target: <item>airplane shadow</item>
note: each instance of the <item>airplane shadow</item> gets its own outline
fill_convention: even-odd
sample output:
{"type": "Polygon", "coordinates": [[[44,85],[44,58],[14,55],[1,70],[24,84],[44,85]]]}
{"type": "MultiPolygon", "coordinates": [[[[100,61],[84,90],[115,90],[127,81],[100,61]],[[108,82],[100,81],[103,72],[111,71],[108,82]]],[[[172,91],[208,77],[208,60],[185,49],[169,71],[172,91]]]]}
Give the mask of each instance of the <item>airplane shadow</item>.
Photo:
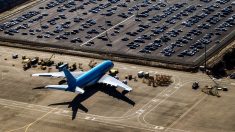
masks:
{"type": "Polygon", "coordinates": [[[59,103],[50,104],[49,106],[58,105],[67,105],[69,106],[67,107],[72,109],[72,119],[73,121],[76,117],[78,110],[79,109],[85,112],[88,112],[88,109],[83,105],[81,103],[93,95],[97,92],[100,91],[108,95],[121,100],[125,102],[134,106],[135,104],[135,102],[130,99],[129,98],[125,96],[125,92],[121,93],[118,91],[117,91],[116,87],[113,87],[102,84],[98,84],[84,88],[85,92],[82,94],[78,94],[72,101],[59,103]]]}
{"type": "Polygon", "coordinates": [[[32,90],[43,89],[47,89],[43,86],[39,86],[39,87],[32,88],[32,90]]]}

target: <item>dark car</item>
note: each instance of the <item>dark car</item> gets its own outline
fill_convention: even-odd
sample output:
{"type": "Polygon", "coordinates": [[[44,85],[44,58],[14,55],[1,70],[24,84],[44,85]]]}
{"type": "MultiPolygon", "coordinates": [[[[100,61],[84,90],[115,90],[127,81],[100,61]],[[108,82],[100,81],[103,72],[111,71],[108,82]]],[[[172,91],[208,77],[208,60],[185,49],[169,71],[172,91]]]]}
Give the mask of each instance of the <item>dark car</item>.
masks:
{"type": "Polygon", "coordinates": [[[233,73],[229,76],[230,78],[231,79],[235,79],[235,73],[233,73]]]}

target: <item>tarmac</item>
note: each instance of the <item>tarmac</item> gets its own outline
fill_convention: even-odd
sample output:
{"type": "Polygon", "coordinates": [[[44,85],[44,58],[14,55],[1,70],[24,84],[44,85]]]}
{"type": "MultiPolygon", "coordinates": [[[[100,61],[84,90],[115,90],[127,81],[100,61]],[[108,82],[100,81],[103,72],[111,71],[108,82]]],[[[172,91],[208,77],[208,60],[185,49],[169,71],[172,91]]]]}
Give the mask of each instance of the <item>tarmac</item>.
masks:
{"type": "MultiPolygon", "coordinates": [[[[35,78],[30,75],[34,73],[47,72],[39,69],[38,67],[23,71],[21,61],[21,56],[24,55],[31,57],[49,58],[52,53],[0,46],[0,65],[1,77],[0,86],[0,132],[44,132],[55,131],[59,132],[80,131],[86,132],[93,131],[109,131],[134,131],[138,132],[143,131],[189,132],[219,132],[223,131],[230,132],[235,132],[235,105],[234,101],[235,97],[235,81],[227,78],[215,79],[220,85],[228,88],[228,91],[219,91],[220,97],[211,96],[201,92],[201,88],[207,85],[213,85],[213,81],[206,75],[200,72],[196,73],[192,73],[158,68],[117,62],[114,62],[115,68],[119,69],[119,75],[121,81],[125,76],[129,74],[136,75],[138,71],[143,71],[148,72],[153,75],[155,73],[164,74],[172,76],[173,84],[163,87],[153,87],[143,83],[141,78],[136,83],[132,80],[128,81],[128,85],[132,87],[133,91],[125,95],[121,94],[121,89],[101,85],[85,88],[86,92],[82,95],[68,92],[43,89],[44,85],[56,84],[63,79],[59,78],[35,78]],[[191,86],[194,81],[199,81],[200,88],[194,91],[191,86]],[[20,54],[18,59],[12,59],[12,53],[20,54]]],[[[89,71],[88,64],[91,59],[82,57],[57,54],[51,59],[57,62],[64,61],[70,64],[75,63],[83,63],[84,69],[89,71]]],[[[100,62],[103,60],[96,60],[95,61],[100,62]]],[[[57,71],[53,67],[52,71],[57,71]]]]}

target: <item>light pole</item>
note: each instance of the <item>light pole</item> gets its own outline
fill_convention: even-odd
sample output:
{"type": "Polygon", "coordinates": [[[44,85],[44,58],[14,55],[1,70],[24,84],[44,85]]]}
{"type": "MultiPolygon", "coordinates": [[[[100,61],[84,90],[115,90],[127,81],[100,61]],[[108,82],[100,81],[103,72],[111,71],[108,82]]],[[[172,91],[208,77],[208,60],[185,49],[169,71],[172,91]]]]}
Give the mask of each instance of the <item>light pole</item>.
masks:
{"type": "Polygon", "coordinates": [[[207,50],[206,43],[204,49],[205,49],[204,52],[204,66],[205,72],[207,75],[206,71],[207,69],[206,66],[207,68],[206,62],[207,58],[205,57],[207,57],[206,52],[207,50]]]}

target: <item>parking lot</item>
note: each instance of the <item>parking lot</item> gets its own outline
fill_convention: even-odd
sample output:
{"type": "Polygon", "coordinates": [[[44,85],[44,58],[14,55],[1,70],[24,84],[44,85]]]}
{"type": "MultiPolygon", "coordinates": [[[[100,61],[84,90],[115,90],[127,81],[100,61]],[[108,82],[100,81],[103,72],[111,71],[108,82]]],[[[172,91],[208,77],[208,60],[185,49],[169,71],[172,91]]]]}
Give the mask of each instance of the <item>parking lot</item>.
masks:
{"type": "Polygon", "coordinates": [[[233,38],[235,26],[235,15],[234,13],[235,7],[232,0],[184,0],[174,0],[166,2],[156,1],[141,1],[111,0],[106,1],[98,0],[50,0],[41,3],[31,8],[2,21],[0,25],[0,36],[4,38],[11,38],[36,42],[46,43],[53,47],[54,46],[66,47],[75,50],[83,50],[98,53],[107,53],[119,56],[129,57],[138,59],[138,58],[185,65],[198,65],[203,61],[205,48],[209,56],[216,52],[228,44],[229,39],[233,38]]]}

